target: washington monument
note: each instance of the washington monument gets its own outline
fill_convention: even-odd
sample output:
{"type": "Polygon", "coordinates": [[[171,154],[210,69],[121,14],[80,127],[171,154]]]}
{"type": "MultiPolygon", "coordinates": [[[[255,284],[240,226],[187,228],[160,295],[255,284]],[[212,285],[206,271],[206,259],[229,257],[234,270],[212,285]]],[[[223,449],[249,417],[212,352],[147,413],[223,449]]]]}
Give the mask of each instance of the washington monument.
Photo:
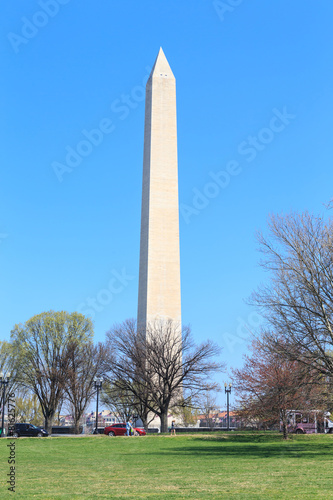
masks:
{"type": "Polygon", "coordinates": [[[178,172],[177,157],[176,89],[176,82],[168,62],[161,47],[146,86],[143,172],[141,226],[139,282],[138,311],[138,327],[146,329],[147,325],[157,320],[172,320],[176,325],[181,325],[180,263],[179,248],[178,172]]]}

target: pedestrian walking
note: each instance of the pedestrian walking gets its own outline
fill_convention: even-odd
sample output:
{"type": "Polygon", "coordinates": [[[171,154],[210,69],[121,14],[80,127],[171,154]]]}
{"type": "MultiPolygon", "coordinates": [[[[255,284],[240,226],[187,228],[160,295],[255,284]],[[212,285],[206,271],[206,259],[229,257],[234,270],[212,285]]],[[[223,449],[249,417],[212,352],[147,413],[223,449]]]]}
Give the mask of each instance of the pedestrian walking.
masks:
{"type": "Polygon", "coordinates": [[[176,435],[175,424],[175,420],[173,420],[171,424],[171,435],[176,435]]]}
{"type": "Polygon", "coordinates": [[[126,423],[126,436],[131,436],[132,431],[132,427],[131,422],[129,419],[126,423]]]}

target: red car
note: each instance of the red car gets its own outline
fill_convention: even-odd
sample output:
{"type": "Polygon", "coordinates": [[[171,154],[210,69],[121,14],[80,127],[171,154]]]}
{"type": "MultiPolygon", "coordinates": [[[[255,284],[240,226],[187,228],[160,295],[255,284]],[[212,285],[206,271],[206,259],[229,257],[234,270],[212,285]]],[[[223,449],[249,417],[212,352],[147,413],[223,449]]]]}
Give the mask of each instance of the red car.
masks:
{"type": "MultiPolygon", "coordinates": [[[[116,423],[110,426],[109,426],[104,429],[104,434],[105,434],[111,437],[118,436],[122,436],[126,435],[126,423],[116,423]]],[[[146,431],[142,428],[137,427],[132,429],[134,429],[134,435],[142,436],[146,435],[146,431]]]]}

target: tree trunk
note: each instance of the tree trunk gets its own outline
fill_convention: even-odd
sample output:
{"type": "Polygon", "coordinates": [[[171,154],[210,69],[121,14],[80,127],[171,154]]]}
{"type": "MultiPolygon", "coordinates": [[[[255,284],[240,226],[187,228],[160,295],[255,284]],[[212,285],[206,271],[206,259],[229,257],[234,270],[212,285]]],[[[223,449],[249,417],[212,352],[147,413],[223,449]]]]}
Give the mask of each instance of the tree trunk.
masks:
{"type": "Polygon", "coordinates": [[[148,427],[148,419],[147,415],[140,415],[140,418],[143,424],[143,426],[147,433],[148,427]]]}
{"type": "Polygon", "coordinates": [[[165,411],[160,414],[161,426],[160,432],[163,433],[167,433],[168,431],[168,423],[167,421],[168,413],[169,412],[165,411]]]}
{"type": "Polygon", "coordinates": [[[80,417],[78,420],[77,418],[74,422],[74,434],[80,434],[80,417]]]}
{"type": "Polygon", "coordinates": [[[281,409],[279,413],[280,421],[282,423],[283,439],[286,440],[288,439],[288,426],[287,428],[288,421],[287,412],[285,409],[281,409]]]}
{"type": "Polygon", "coordinates": [[[80,428],[79,430],[80,425],[80,421],[82,414],[79,409],[80,408],[74,408],[74,413],[73,417],[74,425],[74,434],[80,434],[80,428]]]}
{"type": "Polygon", "coordinates": [[[44,429],[50,434],[52,433],[52,429],[54,413],[53,415],[49,415],[45,416],[44,414],[44,429]]]}

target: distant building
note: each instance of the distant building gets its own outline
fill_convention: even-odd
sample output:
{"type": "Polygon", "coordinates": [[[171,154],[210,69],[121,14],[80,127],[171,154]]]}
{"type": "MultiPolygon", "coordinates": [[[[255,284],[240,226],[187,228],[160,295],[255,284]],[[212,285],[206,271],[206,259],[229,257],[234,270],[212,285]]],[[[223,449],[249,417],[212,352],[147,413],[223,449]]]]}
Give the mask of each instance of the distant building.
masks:
{"type": "MultiPolygon", "coordinates": [[[[118,417],[111,413],[107,410],[104,410],[98,413],[98,428],[106,427],[120,421],[118,417]]],[[[95,427],[96,419],[96,412],[92,412],[85,414],[81,417],[80,424],[83,426],[84,430],[90,430],[95,427]]],[[[74,420],[71,414],[65,415],[59,415],[59,422],[60,426],[70,427],[74,425],[74,420]]],[[[54,420],[57,422],[58,419],[54,420]]]]}
{"type": "MultiPolygon", "coordinates": [[[[211,428],[217,427],[226,428],[228,427],[227,416],[227,411],[216,411],[218,412],[213,412],[209,414],[204,414],[198,415],[199,425],[201,427],[213,427],[211,428]]],[[[229,411],[229,425],[231,429],[238,429],[242,427],[242,423],[240,419],[236,416],[235,412],[229,411]]]]}

